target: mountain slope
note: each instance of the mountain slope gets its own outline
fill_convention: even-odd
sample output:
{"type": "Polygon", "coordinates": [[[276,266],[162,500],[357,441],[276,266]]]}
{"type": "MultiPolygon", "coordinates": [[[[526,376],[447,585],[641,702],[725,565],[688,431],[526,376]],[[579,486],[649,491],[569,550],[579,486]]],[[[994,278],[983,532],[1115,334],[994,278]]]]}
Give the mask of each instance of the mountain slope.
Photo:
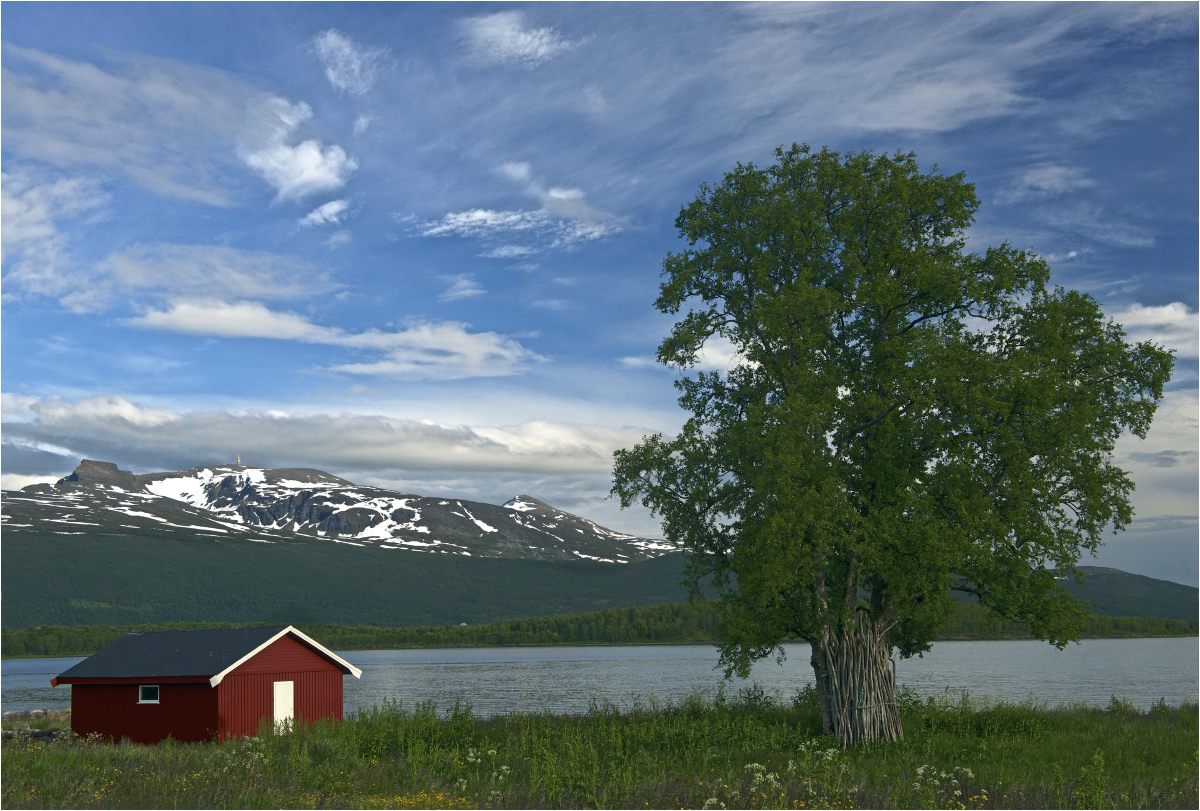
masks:
{"type": "Polygon", "coordinates": [[[556,509],[529,496],[520,496],[501,506],[463,500],[428,498],[353,483],[314,469],[267,470],[239,465],[206,466],[180,472],[135,475],[110,463],[84,460],[74,473],[53,485],[37,485],[4,494],[2,510],[5,531],[100,535],[204,538],[215,541],[239,538],[262,543],[333,542],[352,546],[470,556],[625,563],[651,559],[673,549],[670,545],[609,530],[587,520],[556,509]]]}
{"type": "Polygon", "coordinates": [[[682,581],[682,555],[672,554],[621,566],[590,561],[552,561],[431,554],[400,554],[375,545],[357,549],[325,542],[263,544],[237,537],[216,541],[180,533],[175,536],[12,534],[5,530],[0,571],[0,609],[6,629],[42,625],[126,624],[181,621],[367,624],[400,627],[487,622],[533,616],[682,601],[687,597],[682,581]]]}
{"type": "Polygon", "coordinates": [[[1087,581],[1081,585],[1069,578],[1062,583],[1077,600],[1089,602],[1094,613],[1111,616],[1151,616],[1182,620],[1196,619],[1200,612],[1200,589],[1168,581],[1161,580],[1106,567],[1079,566],[1087,581]]]}

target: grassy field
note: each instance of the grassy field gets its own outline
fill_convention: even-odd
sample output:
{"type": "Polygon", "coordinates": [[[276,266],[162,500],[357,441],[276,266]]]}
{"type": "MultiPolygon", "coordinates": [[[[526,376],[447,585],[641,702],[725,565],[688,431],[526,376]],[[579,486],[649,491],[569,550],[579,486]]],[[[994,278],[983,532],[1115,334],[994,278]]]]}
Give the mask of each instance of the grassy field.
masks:
{"type": "Polygon", "coordinates": [[[323,724],[216,744],[115,745],[76,738],[7,740],[1,760],[3,808],[683,808],[1197,808],[1197,706],[1157,707],[1143,713],[1116,699],[1105,709],[1082,705],[1057,708],[971,700],[968,696],[923,701],[906,692],[900,698],[906,738],[898,744],[844,751],[819,734],[819,717],[811,691],[781,705],[750,689],[733,698],[643,707],[625,713],[602,707],[582,716],[516,715],[482,721],[462,706],[440,714],[434,707],[389,705],[338,724],[323,724]]]}

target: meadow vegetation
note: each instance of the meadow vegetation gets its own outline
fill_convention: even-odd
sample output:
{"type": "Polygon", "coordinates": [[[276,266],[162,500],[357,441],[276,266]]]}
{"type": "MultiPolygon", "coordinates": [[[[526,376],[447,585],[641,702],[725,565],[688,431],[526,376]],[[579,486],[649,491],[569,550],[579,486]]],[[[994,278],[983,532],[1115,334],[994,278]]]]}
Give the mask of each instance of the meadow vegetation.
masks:
{"type": "Polygon", "coordinates": [[[900,742],[842,749],[833,737],[823,736],[815,693],[809,690],[784,703],[751,688],[732,697],[692,698],[678,704],[639,706],[628,712],[600,706],[583,715],[518,714],[482,720],[462,704],[442,713],[431,705],[388,704],[339,723],[320,723],[216,743],[143,746],[69,737],[7,741],[1,759],[4,808],[514,808],[1197,808],[1197,706],[1168,707],[1164,702],[1143,713],[1115,697],[1107,708],[1079,705],[1050,708],[1032,703],[1000,703],[963,696],[922,700],[904,689],[897,697],[906,737],[900,742]]]}

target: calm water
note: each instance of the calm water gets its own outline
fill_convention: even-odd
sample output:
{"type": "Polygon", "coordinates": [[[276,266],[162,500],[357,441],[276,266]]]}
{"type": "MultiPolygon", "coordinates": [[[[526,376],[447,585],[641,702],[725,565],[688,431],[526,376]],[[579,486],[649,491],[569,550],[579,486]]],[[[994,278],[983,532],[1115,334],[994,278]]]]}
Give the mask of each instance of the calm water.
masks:
{"type": "MultiPolygon", "coordinates": [[[[767,693],[787,699],[813,680],[807,644],[786,645],[787,658],[781,665],[770,659],[757,663],[749,680],[723,681],[714,647],[701,645],[345,651],[339,653],[364,671],[361,680],[345,678],[345,708],[348,713],[393,699],[406,703],[433,701],[441,708],[451,707],[456,700],[468,701],[477,715],[491,715],[514,711],[585,712],[593,701],[629,709],[636,703],[677,701],[694,692],[713,694],[724,684],[729,695],[755,682],[767,693]]],[[[967,690],[973,695],[1020,699],[1030,696],[1050,704],[1084,701],[1103,706],[1116,694],[1144,708],[1164,697],[1171,704],[1198,699],[1198,638],[1161,639],[1088,640],[1061,651],[1038,641],[970,641],[937,643],[925,657],[897,662],[898,681],[925,696],[967,690]]],[[[72,658],[3,661],[0,701],[3,710],[52,709],[70,706],[69,687],[49,688],[48,680],[82,659],[72,658]]]]}

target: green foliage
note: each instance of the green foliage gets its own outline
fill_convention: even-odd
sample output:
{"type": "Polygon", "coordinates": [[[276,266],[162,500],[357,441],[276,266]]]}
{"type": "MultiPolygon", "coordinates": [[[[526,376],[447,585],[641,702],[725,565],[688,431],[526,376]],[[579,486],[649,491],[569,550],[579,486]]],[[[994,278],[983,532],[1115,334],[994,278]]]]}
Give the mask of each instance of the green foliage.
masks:
{"type": "Polygon", "coordinates": [[[968,255],[965,235],[979,204],[964,176],[921,171],[914,154],[839,153],[793,145],[767,169],[742,164],[683,208],[675,224],[689,247],[665,258],[658,310],[681,317],[658,349],[660,362],[687,369],[709,340],[725,339],[741,358],[727,373],[701,372],[679,379],[680,406],[691,415],[675,438],[654,435],[615,455],[614,490],[625,507],[640,501],[662,518],[665,535],[688,549],[692,585],[712,583],[724,600],[722,662],[741,673],[788,636],[818,642],[853,626],[852,615],[866,610],[873,627],[905,656],[926,650],[952,609],[951,588],[973,594],[984,607],[1061,646],[1080,634],[1084,612],[1054,575],[1074,572],[1083,551],[1095,551],[1106,527],[1124,528],[1131,519],[1131,480],[1111,462],[1114,443],[1124,430],[1144,437],[1173,367],[1173,355],[1148,343],[1130,344],[1093,298],[1049,285],[1049,267],[1040,257],[1004,244],[968,255]]]}
{"type": "Polygon", "coordinates": [[[811,808],[815,807],[904,808],[1195,808],[1198,800],[1195,763],[1197,712],[1195,704],[1155,713],[1112,713],[1085,706],[1054,710],[1030,704],[1002,704],[965,696],[921,701],[902,691],[904,724],[914,731],[901,743],[846,752],[822,735],[815,699],[778,703],[751,690],[734,696],[636,708],[626,713],[602,706],[578,717],[520,713],[484,721],[462,704],[441,713],[435,706],[388,703],[340,723],[301,725],[278,732],[265,723],[257,736],[204,744],[117,745],[74,738],[6,741],[0,761],[3,808],[549,808],[811,808]]]}

